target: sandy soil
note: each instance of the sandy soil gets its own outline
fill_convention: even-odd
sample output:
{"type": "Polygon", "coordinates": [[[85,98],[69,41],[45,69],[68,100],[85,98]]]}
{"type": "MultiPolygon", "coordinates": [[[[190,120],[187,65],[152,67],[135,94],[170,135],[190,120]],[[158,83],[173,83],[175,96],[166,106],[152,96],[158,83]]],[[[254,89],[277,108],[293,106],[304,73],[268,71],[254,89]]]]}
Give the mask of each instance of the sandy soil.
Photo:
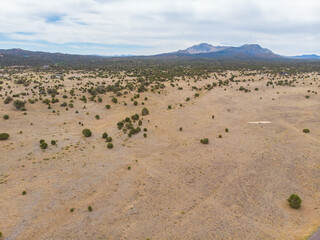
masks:
{"type": "MultiPolygon", "coordinates": [[[[104,95],[102,103],[82,102],[74,100],[75,107],[66,111],[60,105],[63,93],[59,95],[60,101],[49,110],[41,101],[34,104],[27,103],[27,115],[14,109],[13,105],[0,103],[0,132],[7,132],[11,135],[7,141],[0,141],[0,229],[5,239],[202,239],[304,239],[320,226],[320,95],[308,91],[320,91],[320,76],[314,73],[292,87],[284,86],[266,87],[268,78],[252,77],[256,82],[241,82],[222,87],[216,87],[211,90],[192,91],[191,86],[204,86],[217,80],[211,78],[193,83],[179,81],[180,90],[167,84],[161,94],[148,92],[140,94],[138,106],[134,106],[130,100],[134,93],[129,93],[127,97],[118,97],[118,105],[110,101],[111,92],[104,95]],[[117,129],[117,122],[140,111],[145,105],[151,114],[143,117],[143,128],[148,128],[146,139],[142,132],[129,138],[117,129]],[[291,209],[286,200],[291,193],[296,193],[302,198],[302,207],[298,210],[291,209]],[[114,148],[109,150],[101,136],[106,131],[113,139],[114,148]],[[89,138],[83,137],[81,130],[88,127],[94,134],[89,138]],[[49,146],[46,150],[40,150],[39,139],[45,139],[49,146]],[[199,143],[201,138],[209,138],[209,145],[199,143]],[[249,89],[248,94],[238,90],[241,85],[249,89]],[[248,124],[257,121],[270,121],[270,124],[248,124]],[[52,139],[58,140],[57,146],[49,145],[52,139]],[[1,119],[4,114],[11,116],[8,120],[1,119]],[[302,133],[304,128],[310,129],[310,134],[302,133]],[[60,110],[60,114],[52,113],[53,109],[60,110]],[[95,114],[101,115],[99,121],[94,118],[95,114]],[[144,97],[148,97],[148,101],[141,105],[144,97]],[[105,107],[106,103],[112,106],[108,111],[105,107]],[[92,206],[93,212],[88,212],[88,206],[92,206]],[[196,92],[200,93],[200,97],[194,98],[196,92]]],[[[13,92],[22,91],[23,87],[5,79],[13,92]]],[[[64,80],[65,89],[70,90],[77,82],[64,80]]],[[[237,76],[241,80],[249,77],[237,76]]]]}

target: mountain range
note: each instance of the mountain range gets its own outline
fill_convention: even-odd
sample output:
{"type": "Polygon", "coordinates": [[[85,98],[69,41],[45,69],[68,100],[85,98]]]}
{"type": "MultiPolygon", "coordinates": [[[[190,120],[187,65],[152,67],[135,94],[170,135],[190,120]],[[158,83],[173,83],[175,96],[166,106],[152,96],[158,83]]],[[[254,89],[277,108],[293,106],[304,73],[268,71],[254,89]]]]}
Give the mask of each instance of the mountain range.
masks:
{"type": "MultiPolygon", "coordinates": [[[[179,51],[149,56],[122,56],[121,58],[152,58],[152,59],[159,58],[172,58],[176,59],[183,58],[183,59],[188,58],[192,59],[196,58],[205,59],[242,60],[305,60],[320,61],[320,56],[314,54],[310,55],[293,56],[293,57],[279,55],[272,52],[271,50],[264,48],[257,44],[246,44],[238,47],[228,46],[216,46],[206,43],[202,43],[179,51]]],[[[19,65],[50,64],[63,63],[61,64],[75,63],[82,64],[98,62],[102,62],[106,59],[115,58],[120,58],[119,56],[110,57],[98,55],[80,55],[31,51],[20,49],[0,49],[0,65],[19,65]]]]}

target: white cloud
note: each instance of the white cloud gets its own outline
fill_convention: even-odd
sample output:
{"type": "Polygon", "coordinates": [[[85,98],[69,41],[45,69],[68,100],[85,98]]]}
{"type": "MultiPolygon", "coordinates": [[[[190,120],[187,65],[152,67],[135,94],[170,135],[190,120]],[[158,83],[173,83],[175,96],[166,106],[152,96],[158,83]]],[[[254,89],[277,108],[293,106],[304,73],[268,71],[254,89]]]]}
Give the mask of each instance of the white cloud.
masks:
{"type": "MultiPolygon", "coordinates": [[[[149,46],[148,48],[133,50],[125,53],[132,53],[151,54],[176,50],[201,42],[206,42],[218,44],[240,45],[246,43],[258,43],[281,54],[293,54],[314,52],[320,53],[319,35],[320,31],[320,0],[255,0],[157,0],[54,0],[14,0],[6,1],[2,0],[0,11],[0,32],[15,40],[42,41],[59,44],[74,42],[120,45],[134,45],[149,46]],[[59,19],[51,23],[50,19],[59,19]],[[18,34],[24,32],[34,34],[18,34]]],[[[119,48],[117,54],[124,53],[119,48]]]]}

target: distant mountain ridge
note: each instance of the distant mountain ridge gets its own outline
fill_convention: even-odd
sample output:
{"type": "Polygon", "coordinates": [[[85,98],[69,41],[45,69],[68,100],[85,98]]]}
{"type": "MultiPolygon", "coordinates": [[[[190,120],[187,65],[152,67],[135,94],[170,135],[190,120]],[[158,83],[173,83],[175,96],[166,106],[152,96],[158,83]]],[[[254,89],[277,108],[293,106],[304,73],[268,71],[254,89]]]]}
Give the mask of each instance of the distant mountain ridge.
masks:
{"type": "Polygon", "coordinates": [[[320,56],[319,56],[315,54],[310,54],[312,55],[303,55],[295,56],[292,58],[301,59],[319,59],[320,61],[320,56]]]}
{"type": "Polygon", "coordinates": [[[278,55],[266,48],[262,48],[259,44],[246,44],[239,47],[227,46],[216,46],[206,43],[202,43],[179,51],[149,56],[114,56],[92,55],[79,55],[73,54],[53,53],[37,51],[29,51],[21,49],[0,49],[0,66],[5,65],[9,66],[16,65],[34,65],[69,64],[87,65],[102,64],[106,63],[107,59],[111,61],[121,59],[132,59],[136,58],[143,59],[191,59],[198,59],[233,60],[261,60],[308,61],[320,61],[320,56],[314,54],[312,55],[304,55],[291,57],[278,55]]]}

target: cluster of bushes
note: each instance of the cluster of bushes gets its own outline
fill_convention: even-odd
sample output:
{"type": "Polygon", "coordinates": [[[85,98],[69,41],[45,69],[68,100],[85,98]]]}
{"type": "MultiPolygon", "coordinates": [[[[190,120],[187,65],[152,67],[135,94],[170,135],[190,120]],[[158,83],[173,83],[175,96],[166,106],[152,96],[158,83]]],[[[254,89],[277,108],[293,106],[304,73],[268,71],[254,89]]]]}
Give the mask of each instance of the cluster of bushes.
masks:
{"type": "MultiPolygon", "coordinates": [[[[135,114],[130,117],[132,118],[127,117],[123,120],[117,123],[117,126],[120,131],[122,129],[124,133],[127,133],[128,131],[128,136],[130,137],[134,134],[141,132],[141,128],[140,127],[138,127],[142,125],[142,121],[138,119],[141,117],[137,114],[135,114]],[[137,120],[138,122],[138,126],[134,128],[134,124],[137,120]]],[[[142,115],[146,115],[149,113],[148,109],[144,108],[143,110],[142,108],[142,115]]],[[[146,137],[146,134],[143,135],[146,137]]]]}
{"type": "Polygon", "coordinates": [[[13,103],[13,104],[17,110],[21,110],[24,111],[26,110],[25,107],[25,103],[27,102],[19,100],[15,100],[13,103]]]}

